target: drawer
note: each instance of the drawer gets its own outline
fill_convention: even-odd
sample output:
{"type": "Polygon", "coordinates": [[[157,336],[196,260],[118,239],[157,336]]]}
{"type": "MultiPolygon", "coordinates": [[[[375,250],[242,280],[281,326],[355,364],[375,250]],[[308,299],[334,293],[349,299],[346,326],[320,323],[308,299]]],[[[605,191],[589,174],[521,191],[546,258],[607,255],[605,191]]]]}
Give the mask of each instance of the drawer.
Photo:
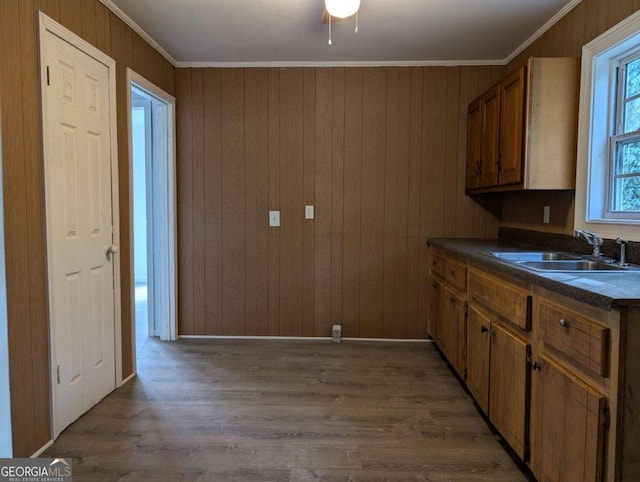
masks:
{"type": "Polygon", "coordinates": [[[592,321],[547,301],[541,300],[539,312],[540,338],[544,341],[545,345],[553,347],[565,355],[578,365],[602,377],[608,377],[609,362],[609,329],[592,321]]]}
{"type": "Polygon", "coordinates": [[[478,271],[472,270],[469,276],[469,299],[471,303],[484,307],[487,310],[496,314],[526,331],[530,330],[531,324],[531,312],[532,296],[528,291],[501,281],[478,271]]]}
{"type": "Polygon", "coordinates": [[[448,284],[462,291],[466,291],[467,287],[467,268],[466,264],[447,258],[445,264],[445,272],[444,277],[448,284]]]}
{"type": "Polygon", "coordinates": [[[445,257],[437,252],[431,251],[431,273],[443,277],[445,276],[445,257]]]}

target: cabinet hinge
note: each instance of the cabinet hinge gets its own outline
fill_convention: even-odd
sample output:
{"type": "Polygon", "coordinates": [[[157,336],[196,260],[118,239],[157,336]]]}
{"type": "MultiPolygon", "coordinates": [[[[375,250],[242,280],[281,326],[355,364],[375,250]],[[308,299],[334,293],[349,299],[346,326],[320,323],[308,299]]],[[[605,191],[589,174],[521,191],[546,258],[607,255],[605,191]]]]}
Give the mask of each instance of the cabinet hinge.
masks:
{"type": "Polygon", "coordinates": [[[602,424],[607,430],[608,428],[609,430],[611,421],[610,420],[610,410],[608,405],[605,405],[602,411],[601,418],[602,424]]]}
{"type": "Polygon", "coordinates": [[[532,358],[530,353],[527,353],[526,358],[526,362],[529,367],[532,363],[532,358]]]}
{"type": "Polygon", "coordinates": [[[530,445],[529,443],[526,443],[524,447],[524,455],[523,453],[524,459],[523,459],[525,462],[530,460],[530,454],[531,450],[530,445]]]}
{"type": "Polygon", "coordinates": [[[463,371],[463,379],[466,380],[467,380],[467,368],[464,368],[463,371]]]}
{"type": "Polygon", "coordinates": [[[465,317],[468,316],[469,312],[469,309],[468,304],[465,303],[464,309],[465,317]]]}
{"type": "Polygon", "coordinates": [[[50,86],[50,73],[49,66],[46,67],[46,72],[47,86],[50,86]]]}
{"type": "Polygon", "coordinates": [[[57,384],[59,384],[61,383],[60,370],[60,365],[58,365],[56,369],[56,376],[57,384]]]}

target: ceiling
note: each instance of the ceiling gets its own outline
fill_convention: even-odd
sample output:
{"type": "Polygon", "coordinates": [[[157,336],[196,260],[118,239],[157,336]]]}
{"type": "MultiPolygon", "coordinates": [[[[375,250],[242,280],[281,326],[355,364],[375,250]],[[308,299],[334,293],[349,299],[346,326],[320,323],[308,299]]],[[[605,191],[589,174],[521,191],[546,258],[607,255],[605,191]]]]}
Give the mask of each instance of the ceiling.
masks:
{"type": "Polygon", "coordinates": [[[359,32],[354,34],[354,17],[333,24],[333,46],[327,46],[328,26],[320,23],[325,3],[320,0],[102,0],[105,4],[113,3],[180,64],[198,63],[241,64],[290,63],[312,64],[317,63],[427,63],[487,63],[504,61],[545,25],[577,4],[581,0],[362,0],[359,18],[359,32]]]}

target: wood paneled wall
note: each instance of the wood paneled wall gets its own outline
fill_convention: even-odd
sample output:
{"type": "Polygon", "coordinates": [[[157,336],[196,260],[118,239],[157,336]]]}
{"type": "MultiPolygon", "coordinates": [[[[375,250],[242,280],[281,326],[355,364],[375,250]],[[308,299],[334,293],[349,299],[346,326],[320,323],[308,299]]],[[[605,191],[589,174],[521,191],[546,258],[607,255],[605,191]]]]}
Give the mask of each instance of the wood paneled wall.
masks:
{"type": "MultiPolygon", "coordinates": [[[[434,236],[495,236],[498,222],[492,212],[464,195],[467,103],[504,74],[504,67],[471,67],[379,68],[185,69],[176,69],[178,144],[178,200],[179,332],[183,335],[240,335],[329,336],[332,324],[342,324],[344,337],[422,338],[426,336],[426,238],[434,236]],[[268,210],[281,210],[281,228],[268,228],[268,210]],[[304,206],[315,205],[315,220],[304,220],[304,206]]],[[[482,199],[491,207],[497,203],[482,199]]]]}
{"type": "MultiPolygon", "coordinates": [[[[550,57],[570,56],[581,57],[583,46],[636,11],[640,9],[640,0],[584,0],[511,62],[507,68],[510,72],[525,64],[530,56],[550,57]]],[[[569,234],[574,230],[574,191],[563,192],[526,192],[505,194],[503,200],[501,224],[507,226],[569,234]],[[546,204],[551,206],[551,224],[543,224],[543,208],[546,204]]]]}
{"type": "Polygon", "coordinates": [[[37,11],[42,11],[116,60],[117,66],[118,145],[122,280],[122,327],[123,377],[132,373],[131,344],[131,327],[132,309],[129,297],[131,249],[129,227],[129,172],[125,68],[130,67],[169,93],[174,93],[174,68],[166,60],[97,0],[2,0],[0,4],[0,98],[2,110],[3,175],[9,335],[9,344],[13,446],[15,456],[29,456],[50,440],[50,413],[46,268],[46,257],[40,97],[37,38],[37,11]]]}

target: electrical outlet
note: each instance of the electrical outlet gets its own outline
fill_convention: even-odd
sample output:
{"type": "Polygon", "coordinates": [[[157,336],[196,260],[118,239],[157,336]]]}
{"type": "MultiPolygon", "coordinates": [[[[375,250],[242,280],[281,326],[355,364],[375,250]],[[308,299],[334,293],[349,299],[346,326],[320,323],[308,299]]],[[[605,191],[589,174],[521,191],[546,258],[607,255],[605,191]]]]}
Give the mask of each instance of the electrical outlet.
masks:
{"type": "Polygon", "coordinates": [[[336,343],[340,343],[341,341],[342,333],[342,329],[341,325],[332,325],[332,341],[336,343]]]}
{"type": "Polygon", "coordinates": [[[279,227],[280,225],[280,211],[269,211],[269,227],[279,227]]]}
{"type": "Polygon", "coordinates": [[[306,205],[305,208],[305,219],[311,220],[309,219],[314,219],[314,206],[312,205],[306,205]]]}

